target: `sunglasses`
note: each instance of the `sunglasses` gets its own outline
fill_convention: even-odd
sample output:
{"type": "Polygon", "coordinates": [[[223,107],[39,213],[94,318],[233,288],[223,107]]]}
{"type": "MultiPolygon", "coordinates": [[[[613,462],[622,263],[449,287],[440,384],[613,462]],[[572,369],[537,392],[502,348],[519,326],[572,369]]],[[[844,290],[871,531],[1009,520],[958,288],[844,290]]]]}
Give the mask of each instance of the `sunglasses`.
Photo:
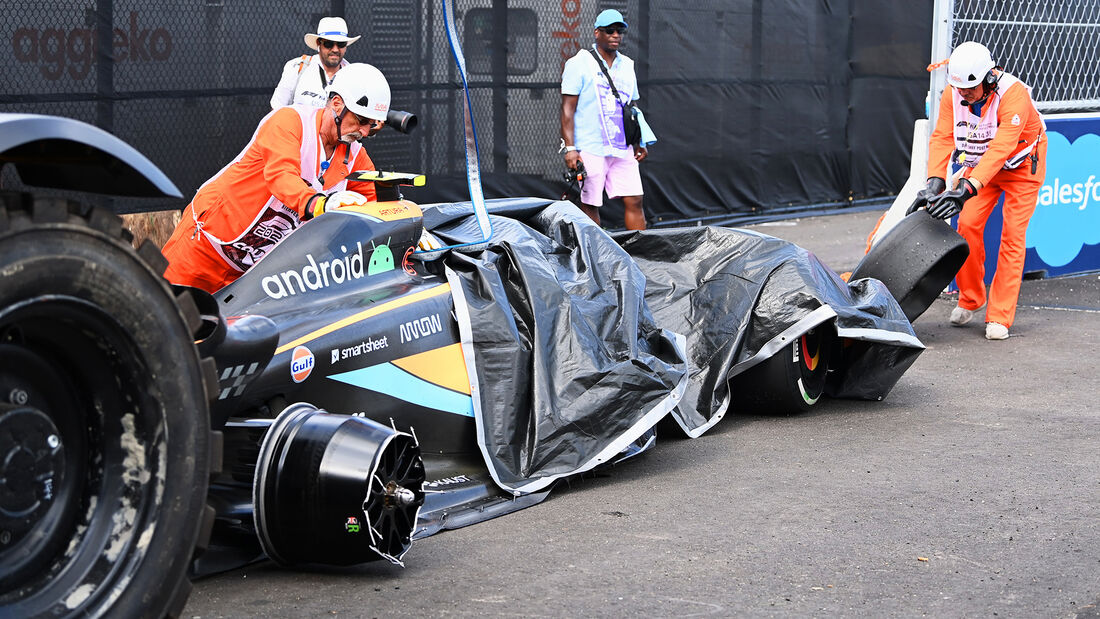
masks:
{"type": "Polygon", "coordinates": [[[330,49],[334,47],[341,49],[343,49],[347,46],[347,42],[338,42],[319,39],[318,41],[319,45],[327,49],[330,49]]]}
{"type": "Polygon", "coordinates": [[[608,35],[621,34],[626,33],[626,28],[617,26],[608,26],[599,28],[603,32],[608,35]]]}

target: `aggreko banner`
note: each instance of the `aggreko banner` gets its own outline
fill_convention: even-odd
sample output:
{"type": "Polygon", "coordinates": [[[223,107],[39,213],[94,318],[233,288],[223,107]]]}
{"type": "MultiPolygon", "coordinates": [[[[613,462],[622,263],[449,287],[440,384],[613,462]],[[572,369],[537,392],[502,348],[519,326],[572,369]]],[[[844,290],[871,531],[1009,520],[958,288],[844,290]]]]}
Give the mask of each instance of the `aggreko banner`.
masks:
{"type": "MultiPolygon", "coordinates": [[[[887,198],[899,190],[908,175],[911,123],[922,114],[930,49],[931,7],[878,0],[825,2],[814,0],[624,0],[616,4],[630,24],[621,51],[636,61],[642,109],[658,138],[642,168],[645,205],[651,224],[729,223],[760,216],[844,207],[887,198]]],[[[313,53],[302,40],[336,5],[360,40],[347,49],[347,60],[377,65],[392,83],[394,108],[416,112],[421,126],[409,137],[389,130],[367,142],[372,159],[383,169],[426,173],[429,185],[406,193],[419,202],[466,200],[461,97],[436,0],[377,0],[367,3],[275,0],[269,3],[195,2],[180,0],[45,0],[0,16],[0,37],[12,52],[0,68],[0,111],[55,113],[91,122],[116,133],[158,163],[187,196],[239,152],[264,114],[283,65],[292,58],[313,53]]],[[[454,19],[467,59],[485,195],[559,197],[565,188],[559,144],[560,82],[563,61],[593,43],[593,19],[605,3],[595,0],[457,0],[454,19]]],[[[621,223],[620,209],[611,207],[604,218],[611,227],[621,223]]],[[[125,203],[123,210],[163,208],[165,204],[125,203]]]]}

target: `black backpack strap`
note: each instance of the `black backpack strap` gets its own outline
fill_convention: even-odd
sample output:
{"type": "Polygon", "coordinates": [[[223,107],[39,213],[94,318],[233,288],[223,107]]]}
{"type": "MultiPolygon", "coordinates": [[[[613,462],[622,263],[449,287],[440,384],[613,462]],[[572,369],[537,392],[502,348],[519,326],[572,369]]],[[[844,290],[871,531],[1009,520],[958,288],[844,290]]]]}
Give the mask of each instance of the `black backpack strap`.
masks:
{"type": "Polygon", "coordinates": [[[604,63],[595,50],[588,48],[587,51],[592,54],[609,83],[609,85],[616,100],[622,105],[621,99],[607,68],[604,63]]]}

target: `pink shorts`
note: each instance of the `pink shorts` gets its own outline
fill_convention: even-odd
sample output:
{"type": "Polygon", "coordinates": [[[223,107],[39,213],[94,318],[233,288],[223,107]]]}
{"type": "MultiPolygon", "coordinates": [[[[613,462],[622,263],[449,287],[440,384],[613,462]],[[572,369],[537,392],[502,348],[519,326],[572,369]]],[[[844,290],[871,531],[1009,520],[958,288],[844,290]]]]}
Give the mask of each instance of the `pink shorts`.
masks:
{"type": "Polygon", "coordinates": [[[604,189],[610,199],[626,196],[639,196],[643,194],[638,161],[632,157],[624,158],[609,156],[603,157],[581,152],[581,157],[585,167],[586,175],[581,192],[581,202],[586,205],[597,207],[602,206],[604,189]]]}

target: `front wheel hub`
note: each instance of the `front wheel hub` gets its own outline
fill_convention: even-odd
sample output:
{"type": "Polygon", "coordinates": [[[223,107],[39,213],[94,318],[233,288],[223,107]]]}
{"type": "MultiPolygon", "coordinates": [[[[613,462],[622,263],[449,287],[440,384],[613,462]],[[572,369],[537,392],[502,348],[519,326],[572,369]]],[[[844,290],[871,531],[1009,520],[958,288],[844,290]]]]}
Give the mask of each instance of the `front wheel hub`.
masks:
{"type": "Polygon", "coordinates": [[[280,565],[353,565],[381,558],[398,564],[410,546],[419,508],[424,503],[423,485],[425,474],[419,447],[412,436],[366,418],[328,413],[303,402],[288,406],[272,423],[261,444],[253,487],[253,498],[257,535],[266,554],[280,565]]]}
{"type": "Polygon", "coordinates": [[[47,414],[31,407],[0,405],[0,558],[8,555],[9,551],[17,554],[23,540],[34,541],[27,536],[50,510],[56,499],[64,478],[65,454],[58,430],[47,414]]]}
{"type": "Polygon", "coordinates": [[[395,481],[390,481],[386,486],[385,494],[386,498],[385,503],[387,507],[405,507],[414,504],[417,499],[416,495],[413,491],[398,485],[395,481]]]}

